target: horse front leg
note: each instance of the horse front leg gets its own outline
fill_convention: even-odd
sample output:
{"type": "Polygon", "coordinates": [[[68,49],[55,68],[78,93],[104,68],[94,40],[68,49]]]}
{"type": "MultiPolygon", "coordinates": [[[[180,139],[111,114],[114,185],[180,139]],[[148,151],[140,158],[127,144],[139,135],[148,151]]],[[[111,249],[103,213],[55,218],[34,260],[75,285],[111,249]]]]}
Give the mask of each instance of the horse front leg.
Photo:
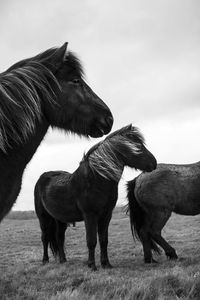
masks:
{"type": "Polygon", "coordinates": [[[95,262],[95,249],[97,242],[97,217],[93,214],[85,214],[84,217],[85,226],[86,230],[86,239],[88,250],[88,259],[87,263],[88,267],[92,269],[93,271],[97,270],[97,268],[95,262]]]}
{"type": "Polygon", "coordinates": [[[98,231],[100,247],[101,255],[100,253],[101,264],[103,268],[112,268],[112,266],[109,261],[107,250],[108,242],[108,227],[111,219],[112,213],[109,213],[105,219],[105,217],[99,220],[98,225],[98,231]]]}
{"type": "Polygon", "coordinates": [[[66,224],[59,221],[56,221],[56,239],[58,247],[59,260],[61,264],[62,263],[66,262],[66,258],[64,250],[65,234],[65,233],[67,226],[66,224]]]}

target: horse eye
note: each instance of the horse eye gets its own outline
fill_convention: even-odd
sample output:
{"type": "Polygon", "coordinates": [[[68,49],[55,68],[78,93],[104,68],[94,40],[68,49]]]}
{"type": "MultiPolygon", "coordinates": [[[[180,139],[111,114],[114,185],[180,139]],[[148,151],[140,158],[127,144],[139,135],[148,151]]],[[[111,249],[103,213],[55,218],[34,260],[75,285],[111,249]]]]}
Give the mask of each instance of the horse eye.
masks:
{"type": "Polygon", "coordinates": [[[76,78],[72,80],[72,83],[77,84],[81,83],[80,82],[80,80],[76,78]]]}

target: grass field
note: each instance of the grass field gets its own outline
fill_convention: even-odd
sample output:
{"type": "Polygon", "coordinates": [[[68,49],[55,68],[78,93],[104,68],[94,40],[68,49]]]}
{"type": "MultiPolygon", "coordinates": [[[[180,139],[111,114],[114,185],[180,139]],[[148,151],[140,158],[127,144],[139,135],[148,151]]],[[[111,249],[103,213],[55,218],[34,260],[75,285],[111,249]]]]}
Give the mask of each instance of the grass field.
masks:
{"type": "Polygon", "coordinates": [[[160,264],[147,265],[143,264],[143,256],[141,244],[132,240],[128,217],[118,207],[113,216],[109,231],[109,256],[114,268],[110,270],[103,270],[99,263],[99,246],[97,246],[97,261],[98,271],[92,273],[85,264],[87,253],[84,224],[78,222],[76,228],[69,227],[66,234],[66,246],[67,262],[61,265],[54,261],[52,254],[49,265],[41,265],[42,249],[38,220],[34,217],[34,213],[14,213],[8,216],[0,225],[0,299],[21,299],[42,299],[59,300],[70,299],[74,300],[99,299],[141,299],[145,300],[168,299],[200,299],[200,216],[188,217],[173,215],[164,230],[164,235],[176,250],[180,258],[177,262],[167,260],[164,254],[156,258],[160,264]]]}

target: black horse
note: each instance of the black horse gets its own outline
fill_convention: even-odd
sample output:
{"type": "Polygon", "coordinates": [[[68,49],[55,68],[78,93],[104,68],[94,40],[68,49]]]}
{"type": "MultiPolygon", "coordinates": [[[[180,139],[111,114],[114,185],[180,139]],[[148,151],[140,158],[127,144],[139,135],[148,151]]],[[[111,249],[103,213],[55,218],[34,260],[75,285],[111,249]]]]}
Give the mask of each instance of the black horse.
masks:
{"type": "Polygon", "coordinates": [[[171,164],[158,164],[157,169],[150,173],[143,173],[131,181],[129,181],[127,185],[128,191],[128,208],[130,216],[131,226],[133,234],[141,240],[144,252],[144,261],[147,263],[156,262],[152,257],[152,249],[160,253],[157,244],[163,248],[167,257],[170,259],[176,259],[177,255],[175,249],[168,244],[161,234],[163,228],[173,212],[183,215],[195,215],[200,214],[200,162],[197,163],[181,165],[171,164]]]}
{"type": "Polygon", "coordinates": [[[6,71],[0,74],[0,172],[1,176],[0,183],[0,222],[11,208],[17,197],[20,191],[23,172],[25,167],[32,157],[47,131],[50,125],[56,127],[85,136],[98,137],[108,133],[111,129],[113,120],[110,110],[104,103],[90,88],[85,82],[83,70],[80,62],[76,56],[71,52],[67,51],[67,42],[62,47],[50,49],[34,57],[23,60],[15,64],[6,71]]]}
{"type": "Polygon", "coordinates": [[[98,232],[101,251],[101,264],[103,268],[111,268],[107,253],[108,235],[108,228],[112,213],[113,208],[115,207],[118,195],[118,184],[125,166],[147,171],[153,171],[156,167],[156,158],[144,147],[144,139],[136,128],[129,125],[112,133],[101,142],[92,147],[84,156],[77,170],[72,174],[62,171],[47,172],[42,174],[36,184],[34,193],[35,199],[35,209],[39,220],[42,233],[43,251],[43,263],[49,262],[48,251],[48,244],[50,244],[54,256],[59,255],[60,262],[65,262],[64,244],[66,223],[72,222],[85,221],[87,245],[89,250],[88,262],[88,266],[95,270],[95,249],[97,241],[97,232],[98,232]]]}

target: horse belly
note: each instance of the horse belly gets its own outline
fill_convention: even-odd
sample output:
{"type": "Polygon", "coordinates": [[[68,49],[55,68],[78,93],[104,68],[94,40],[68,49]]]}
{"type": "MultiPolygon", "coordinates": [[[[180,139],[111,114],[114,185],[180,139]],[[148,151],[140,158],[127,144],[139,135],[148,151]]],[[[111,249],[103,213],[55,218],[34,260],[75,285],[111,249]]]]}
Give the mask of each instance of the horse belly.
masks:
{"type": "Polygon", "coordinates": [[[81,212],[78,208],[74,199],[67,198],[66,195],[63,198],[62,196],[58,197],[50,197],[50,194],[49,197],[46,197],[45,202],[45,207],[49,214],[57,220],[58,220],[64,223],[72,222],[76,222],[83,221],[83,218],[81,212]]]}
{"type": "Polygon", "coordinates": [[[200,189],[198,188],[200,185],[193,184],[188,182],[188,185],[187,185],[182,188],[182,192],[176,204],[174,211],[175,212],[179,214],[186,215],[195,215],[200,214],[200,189]]]}
{"type": "Polygon", "coordinates": [[[93,188],[90,187],[90,189],[86,190],[85,194],[83,194],[79,197],[77,197],[77,202],[78,206],[83,213],[89,213],[93,212],[100,217],[100,216],[106,212],[111,212],[114,208],[116,204],[118,195],[118,185],[114,183],[114,184],[111,182],[107,182],[107,184],[105,183],[101,185],[96,186],[95,184],[93,188]]]}

